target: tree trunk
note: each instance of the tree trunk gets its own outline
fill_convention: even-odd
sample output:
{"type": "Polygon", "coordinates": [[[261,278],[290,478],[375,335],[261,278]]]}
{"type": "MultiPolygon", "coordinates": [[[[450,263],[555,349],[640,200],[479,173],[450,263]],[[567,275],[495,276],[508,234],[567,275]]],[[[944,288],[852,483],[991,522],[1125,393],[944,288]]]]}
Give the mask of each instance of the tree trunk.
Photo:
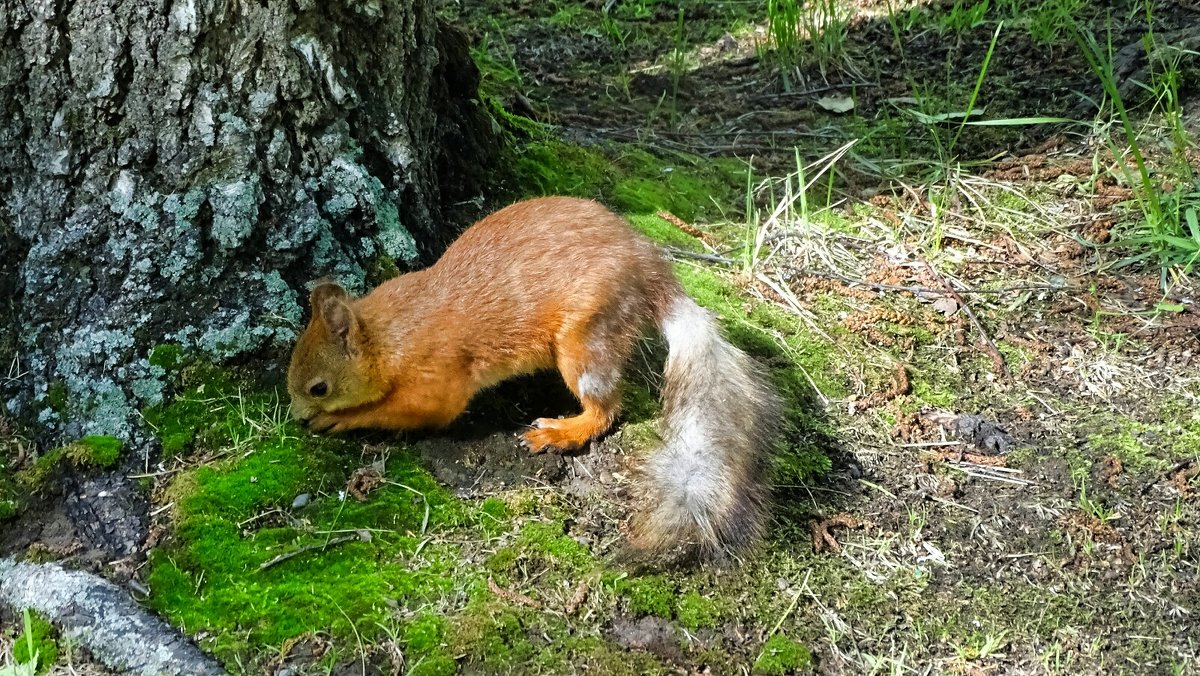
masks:
{"type": "Polygon", "coordinates": [[[437,171],[475,178],[496,155],[488,126],[472,100],[478,80],[461,38],[441,34],[430,0],[0,0],[0,319],[14,327],[0,341],[0,385],[9,414],[35,422],[56,439],[103,433],[139,442],[136,410],[161,399],[164,373],[148,360],[154,345],[170,342],[217,360],[289,345],[300,328],[303,282],[327,273],[360,290],[375,270],[411,266],[433,257],[448,237],[438,229],[442,192],[437,171]],[[461,172],[455,158],[472,161],[461,172]]]}

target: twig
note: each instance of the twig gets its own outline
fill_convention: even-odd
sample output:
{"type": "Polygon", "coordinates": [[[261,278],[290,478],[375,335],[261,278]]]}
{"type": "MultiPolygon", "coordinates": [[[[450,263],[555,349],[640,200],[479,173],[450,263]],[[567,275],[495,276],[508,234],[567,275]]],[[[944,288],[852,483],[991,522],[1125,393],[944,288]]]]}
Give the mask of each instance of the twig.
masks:
{"type": "Polygon", "coordinates": [[[928,456],[944,462],[953,462],[966,463],[988,467],[994,469],[1008,469],[1006,466],[1006,458],[1002,456],[986,455],[974,453],[970,453],[961,450],[947,450],[935,451],[928,456]]]}
{"type": "Polygon", "coordinates": [[[710,262],[730,265],[735,264],[734,260],[720,255],[695,252],[685,250],[672,247],[663,247],[669,257],[678,258],[688,258],[710,262]]]}
{"type": "Polygon", "coordinates": [[[977,514],[981,513],[977,509],[955,502],[936,496],[930,494],[929,498],[936,502],[949,506],[954,507],[977,514]]]}
{"type": "Polygon", "coordinates": [[[947,292],[957,301],[972,323],[982,339],[986,350],[991,357],[994,365],[1000,376],[1006,379],[1012,377],[1002,355],[984,328],[979,320],[965,300],[945,279],[941,274],[936,271],[928,261],[922,260],[925,266],[934,277],[939,280],[947,292]]]}
{"type": "Polygon", "coordinates": [[[357,535],[348,535],[341,537],[331,539],[324,543],[315,543],[304,546],[292,551],[279,555],[272,559],[259,565],[259,571],[265,570],[278,564],[310,551],[320,549],[325,549],[330,547],[337,546],[361,538],[357,535]]]}
{"type": "Polygon", "coordinates": [[[754,101],[769,101],[775,99],[807,96],[842,89],[867,88],[875,87],[879,86],[877,82],[854,82],[848,83],[829,84],[825,86],[804,90],[778,93],[759,96],[752,99],[754,101]]]}
{"type": "Polygon", "coordinates": [[[501,588],[490,575],[488,581],[489,589],[496,595],[507,600],[536,609],[541,609],[541,603],[523,594],[501,588]]]}
{"type": "MultiPolygon", "coordinates": [[[[977,478],[986,479],[1021,486],[1026,486],[1034,484],[1032,482],[1014,477],[988,471],[981,471],[979,466],[961,465],[957,463],[949,462],[945,466],[953,468],[969,476],[977,478]]],[[[987,470],[995,470],[1003,468],[986,467],[987,470]]]]}

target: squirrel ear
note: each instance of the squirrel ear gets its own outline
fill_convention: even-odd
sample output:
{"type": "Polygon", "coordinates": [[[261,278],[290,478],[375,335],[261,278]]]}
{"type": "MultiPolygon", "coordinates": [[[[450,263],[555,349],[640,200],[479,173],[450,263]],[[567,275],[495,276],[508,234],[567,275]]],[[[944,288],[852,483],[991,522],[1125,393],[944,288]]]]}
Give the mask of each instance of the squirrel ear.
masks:
{"type": "Polygon", "coordinates": [[[345,289],[328,277],[323,277],[316,282],[310,293],[310,305],[314,313],[321,312],[326,302],[331,299],[347,300],[349,296],[345,289]]]}
{"type": "Polygon", "coordinates": [[[351,308],[345,301],[346,295],[341,297],[327,297],[319,307],[320,316],[333,336],[338,338],[344,350],[350,353],[357,337],[357,328],[358,322],[351,308]]]}
{"type": "Polygon", "coordinates": [[[314,316],[321,319],[334,337],[339,341],[343,350],[347,353],[354,353],[358,334],[358,321],[349,304],[351,297],[345,289],[327,277],[317,280],[310,294],[310,303],[314,316]]]}

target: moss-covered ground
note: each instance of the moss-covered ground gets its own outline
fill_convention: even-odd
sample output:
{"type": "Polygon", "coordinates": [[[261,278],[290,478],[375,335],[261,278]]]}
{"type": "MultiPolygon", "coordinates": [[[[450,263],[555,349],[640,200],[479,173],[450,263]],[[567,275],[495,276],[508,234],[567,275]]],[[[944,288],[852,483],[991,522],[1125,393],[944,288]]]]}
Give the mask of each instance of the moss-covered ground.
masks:
{"type": "MultiPolygon", "coordinates": [[[[481,395],[461,424],[440,435],[316,437],[288,420],[286,398],[256,374],[198,364],[168,345],[148,356],[174,379],[174,397],[142,414],[163,445],[162,465],[153,474],[154,544],[138,577],[151,592],[146,602],[237,673],[755,673],[1077,673],[1182,674],[1200,672],[1200,352],[1194,274],[1186,265],[1161,270],[1135,172],[1118,126],[1071,31],[1111,34],[1115,48],[1194,27],[1200,16],[1179,4],[1154,2],[1119,11],[1080,2],[816,3],[795,16],[803,39],[791,47],[773,41],[765,2],[507,3],[448,5],[447,16],[473,33],[487,104],[512,141],[504,198],[568,193],[601,199],[666,248],[688,292],[719,315],[727,336],[765,365],[790,406],[774,472],[775,515],[763,546],[727,567],[642,567],[621,557],[632,470],[655,445],[655,348],[635,360],[618,429],[579,457],[527,457],[513,439],[522,423],[571,410],[554,378],[530,379],[481,395]],[[1034,116],[1079,119],[1079,124],[1030,122],[1034,116]]],[[[1137,74],[1155,87],[1169,71],[1180,85],[1144,99],[1126,87],[1139,141],[1161,190],[1186,213],[1195,196],[1194,60],[1137,74]]],[[[1,430],[0,479],[0,518],[62,462],[83,469],[111,464],[112,442],[94,438],[30,460],[20,439],[1,430]]]]}

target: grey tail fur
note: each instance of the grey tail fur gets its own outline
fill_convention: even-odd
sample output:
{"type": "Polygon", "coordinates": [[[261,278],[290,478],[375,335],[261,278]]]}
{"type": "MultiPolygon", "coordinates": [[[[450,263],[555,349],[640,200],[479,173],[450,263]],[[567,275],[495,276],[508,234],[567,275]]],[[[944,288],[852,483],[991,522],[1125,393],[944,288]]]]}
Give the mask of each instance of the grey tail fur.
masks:
{"type": "Polygon", "coordinates": [[[659,555],[682,545],[684,551],[717,560],[746,549],[763,535],[769,508],[768,469],[780,422],[780,403],[756,362],[722,337],[713,316],[681,292],[669,298],[659,310],[659,327],[668,344],[663,393],[663,447],[652,455],[642,468],[645,506],[633,523],[633,544],[637,549],[659,555]]]}

